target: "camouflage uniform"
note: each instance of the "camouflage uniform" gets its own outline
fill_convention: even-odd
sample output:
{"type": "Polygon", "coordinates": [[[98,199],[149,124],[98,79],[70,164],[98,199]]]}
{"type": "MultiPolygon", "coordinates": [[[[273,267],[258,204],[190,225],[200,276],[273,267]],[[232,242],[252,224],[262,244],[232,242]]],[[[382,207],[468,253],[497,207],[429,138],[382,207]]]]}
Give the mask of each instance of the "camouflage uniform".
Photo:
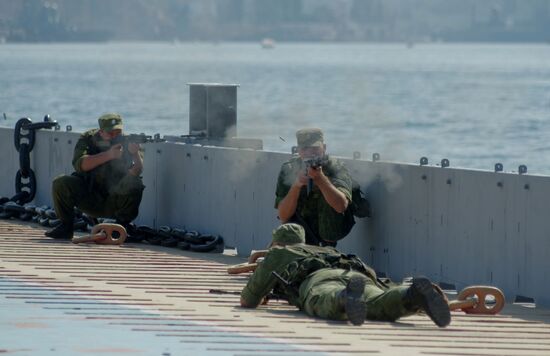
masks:
{"type": "MultiPolygon", "coordinates": [[[[312,273],[300,286],[299,293],[301,304],[300,308],[304,310],[308,315],[335,320],[344,320],[347,318],[343,309],[338,301],[338,297],[345,288],[351,277],[361,273],[342,269],[337,269],[325,268],[312,273]]],[[[364,290],[362,297],[367,307],[367,319],[383,321],[394,321],[402,317],[416,313],[418,308],[414,307],[411,303],[406,300],[406,294],[409,287],[403,286],[393,287],[387,290],[381,289],[373,279],[368,278],[364,290]]]]}
{"type": "MultiPolygon", "coordinates": [[[[336,245],[336,241],[346,236],[349,232],[350,227],[349,224],[353,225],[353,215],[350,209],[351,203],[345,213],[338,213],[326,202],[319,188],[314,185],[312,190],[308,196],[306,187],[302,187],[296,210],[295,215],[290,221],[302,225],[306,230],[306,243],[311,244],[336,245]]],[[[331,157],[327,156],[326,164],[323,165],[323,172],[329,179],[334,186],[345,195],[349,202],[351,202],[352,196],[352,179],[344,165],[336,159],[331,157]]],[[[277,208],[280,202],[285,198],[298,174],[305,169],[302,159],[299,157],[294,157],[283,164],[278,177],[276,192],[275,208],[277,208]]]]}
{"type": "MultiPolygon", "coordinates": [[[[121,223],[128,223],[137,217],[144,187],[141,178],[128,173],[127,163],[122,159],[114,159],[103,164],[88,172],[82,171],[81,166],[82,160],[88,155],[93,155],[106,151],[111,147],[111,143],[102,139],[99,133],[99,129],[92,129],[83,133],[76,144],[72,163],[75,171],[71,176],[63,175],[55,178],[52,184],[52,193],[55,209],[58,216],[64,223],[72,225],[75,206],[92,217],[100,217],[115,218],[121,223]]],[[[115,121],[106,124],[102,123],[103,115],[100,119],[100,127],[107,125],[112,129],[122,127],[120,117],[115,121]]]]}
{"type": "MultiPolygon", "coordinates": [[[[292,245],[272,247],[251,277],[242,292],[241,297],[247,307],[257,307],[266,295],[273,290],[286,296],[291,304],[304,311],[309,315],[334,320],[345,320],[347,317],[339,297],[352,276],[360,274],[367,277],[367,282],[362,297],[367,306],[367,318],[372,320],[393,321],[401,317],[415,313],[418,309],[405,299],[408,287],[400,286],[387,289],[381,286],[376,280],[374,273],[363,273],[337,268],[321,268],[309,274],[302,280],[293,280],[297,276],[289,272],[289,267],[295,262],[299,263],[306,258],[315,256],[338,257],[343,256],[340,252],[331,247],[312,246],[300,243],[292,245]],[[285,287],[277,277],[272,274],[273,270],[281,276],[288,277],[291,284],[298,285],[297,290],[293,291],[285,287]]],[[[290,232],[288,226],[298,226],[295,224],[284,224],[274,232],[274,241],[281,235],[287,235],[295,233],[296,229],[290,232]]]]}

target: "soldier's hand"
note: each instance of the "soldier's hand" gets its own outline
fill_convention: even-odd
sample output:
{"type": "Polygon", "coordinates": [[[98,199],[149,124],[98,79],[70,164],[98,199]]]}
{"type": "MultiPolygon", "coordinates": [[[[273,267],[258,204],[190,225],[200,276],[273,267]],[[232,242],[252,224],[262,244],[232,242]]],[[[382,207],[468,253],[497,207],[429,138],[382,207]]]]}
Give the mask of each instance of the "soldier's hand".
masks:
{"type": "Polygon", "coordinates": [[[109,150],[108,151],[111,158],[112,159],[117,159],[121,158],[123,153],[123,149],[122,144],[116,144],[112,146],[111,146],[109,150]]]}
{"type": "Polygon", "coordinates": [[[142,168],[136,165],[135,165],[129,169],[128,170],[128,174],[138,177],[142,172],[142,168]]]}
{"type": "Polygon", "coordinates": [[[320,166],[315,168],[313,167],[309,167],[308,170],[308,177],[309,177],[315,181],[319,178],[325,175],[324,174],[322,167],[323,166],[320,166]]]}
{"type": "Polygon", "coordinates": [[[294,185],[301,188],[302,187],[308,184],[308,181],[309,177],[304,174],[303,170],[299,172],[294,183],[294,185]]]}
{"type": "Polygon", "coordinates": [[[140,148],[140,145],[137,143],[129,143],[128,145],[128,149],[129,153],[133,155],[137,154],[140,148]]]}

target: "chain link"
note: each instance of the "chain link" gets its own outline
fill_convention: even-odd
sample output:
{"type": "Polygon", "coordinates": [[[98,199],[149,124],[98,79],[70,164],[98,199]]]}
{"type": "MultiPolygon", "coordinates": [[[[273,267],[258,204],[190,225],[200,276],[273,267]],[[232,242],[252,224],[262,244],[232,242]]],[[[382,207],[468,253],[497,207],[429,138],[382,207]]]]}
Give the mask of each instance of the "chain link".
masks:
{"type": "Polygon", "coordinates": [[[30,165],[30,157],[29,146],[27,143],[24,143],[20,144],[19,154],[20,170],[21,176],[24,178],[28,178],[30,174],[29,171],[31,170],[30,165]]]}
{"type": "Polygon", "coordinates": [[[16,173],[15,184],[16,196],[11,199],[12,201],[16,201],[20,204],[24,204],[29,202],[33,200],[35,196],[36,192],[36,177],[34,171],[31,169],[27,178],[24,178],[20,170],[16,173]],[[15,199],[13,198],[18,197],[15,199]]]}
{"type": "Polygon", "coordinates": [[[22,118],[16,122],[14,133],[14,143],[17,151],[19,152],[21,143],[27,143],[29,147],[29,153],[34,148],[35,138],[35,131],[27,128],[28,125],[32,124],[32,121],[28,118],[22,118]],[[25,139],[28,142],[24,142],[25,139]]]}
{"type": "Polygon", "coordinates": [[[27,203],[33,200],[36,194],[36,177],[34,172],[30,166],[30,153],[34,147],[36,136],[35,130],[43,129],[45,128],[50,129],[58,125],[56,121],[51,120],[50,116],[46,115],[43,122],[34,123],[28,118],[22,118],[16,122],[14,133],[14,142],[16,149],[19,153],[19,158],[20,168],[17,172],[15,180],[15,185],[16,195],[9,200],[22,204],[27,203]]]}

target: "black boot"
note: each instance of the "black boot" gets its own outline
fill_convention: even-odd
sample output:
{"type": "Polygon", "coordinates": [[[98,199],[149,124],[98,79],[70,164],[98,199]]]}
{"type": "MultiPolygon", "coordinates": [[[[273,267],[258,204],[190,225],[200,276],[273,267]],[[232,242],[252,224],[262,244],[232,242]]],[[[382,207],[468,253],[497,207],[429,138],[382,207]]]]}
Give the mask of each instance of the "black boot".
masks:
{"type": "Polygon", "coordinates": [[[435,324],[440,327],[444,327],[450,324],[451,320],[450,310],[447,301],[436,289],[428,278],[424,277],[415,277],[412,284],[407,291],[405,299],[412,307],[416,307],[426,312],[426,313],[435,324]]]}
{"type": "Polygon", "coordinates": [[[56,239],[72,239],[74,230],[72,224],[67,224],[63,222],[61,224],[54,228],[50,230],[45,232],[45,236],[50,237],[56,239]]]}
{"type": "Polygon", "coordinates": [[[341,293],[340,298],[349,321],[354,325],[362,325],[365,320],[367,311],[366,304],[362,297],[363,297],[364,290],[366,283],[366,277],[358,275],[352,276],[347,284],[346,289],[341,293]]]}

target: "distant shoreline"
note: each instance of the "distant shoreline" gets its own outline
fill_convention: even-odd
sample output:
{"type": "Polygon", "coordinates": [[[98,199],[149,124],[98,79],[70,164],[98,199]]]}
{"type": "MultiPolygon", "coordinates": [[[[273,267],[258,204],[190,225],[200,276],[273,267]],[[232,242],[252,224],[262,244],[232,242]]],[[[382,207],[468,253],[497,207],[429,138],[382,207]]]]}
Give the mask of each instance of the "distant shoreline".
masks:
{"type": "MultiPolygon", "coordinates": [[[[531,45],[535,44],[546,45],[550,45],[550,40],[546,41],[457,41],[420,41],[416,42],[398,41],[359,41],[355,40],[341,41],[317,40],[319,41],[307,40],[301,41],[295,40],[278,41],[275,46],[293,44],[327,44],[336,45],[340,44],[344,45],[355,44],[390,45],[407,45],[411,47],[426,45],[464,45],[468,44],[491,45],[531,45]]],[[[214,45],[225,44],[254,44],[261,45],[261,40],[256,41],[246,40],[230,40],[226,41],[216,40],[131,40],[127,39],[97,40],[74,40],[66,41],[62,40],[58,41],[9,41],[0,39],[0,45],[19,44],[118,44],[142,44],[146,43],[153,44],[186,45],[184,44],[210,44],[214,45]]]]}

